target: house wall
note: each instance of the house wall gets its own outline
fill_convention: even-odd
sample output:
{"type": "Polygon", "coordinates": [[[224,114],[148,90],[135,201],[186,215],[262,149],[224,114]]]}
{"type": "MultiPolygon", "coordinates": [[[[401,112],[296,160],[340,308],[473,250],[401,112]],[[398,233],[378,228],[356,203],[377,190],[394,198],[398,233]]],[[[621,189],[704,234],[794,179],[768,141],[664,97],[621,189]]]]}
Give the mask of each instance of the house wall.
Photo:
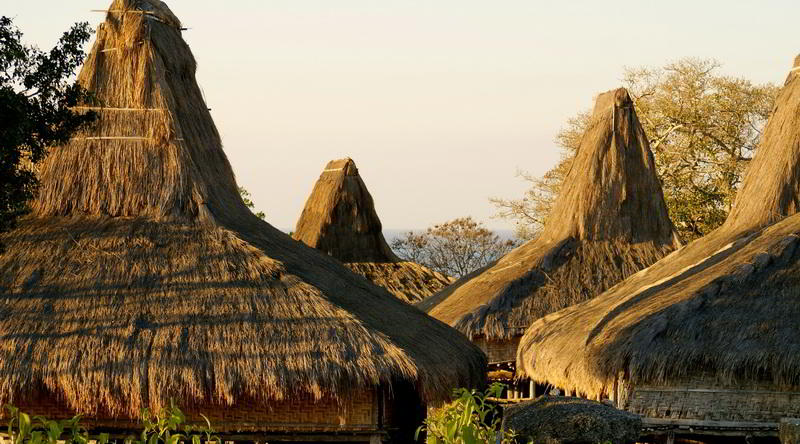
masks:
{"type": "Polygon", "coordinates": [[[488,356],[489,363],[516,361],[516,355],[521,336],[518,336],[508,340],[487,340],[483,337],[476,338],[472,341],[488,356]]]}
{"type": "MultiPolygon", "coordinates": [[[[249,400],[243,400],[231,406],[178,405],[187,417],[187,422],[204,425],[205,421],[200,414],[207,416],[215,430],[221,434],[243,435],[264,433],[297,434],[299,441],[308,441],[300,435],[338,434],[355,433],[368,440],[370,436],[380,434],[386,442],[408,443],[424,417],[425,408],[413,387],[409,385],[388,389],[369,389],[356,391],[338,400],[327,397],[317,401],[311,395],[303,395],[280,401],[271,401],[267,404],[249,400]]],[[[76,413],[50,393],[41,393],[27,399],[14,401],[13,405],[32,416],[42,416],[49,419],[69,419],[76,413]]],[[[125,418],[115,418],[107,414],[84,415],[80,422],[81,426],[90,429],[133,430],[140,429],[138,422],[125,418]]],[[[4,422],[6,412],[1,412],[0,423],[4,422]]]]}
{"type": "Polygon", "coordinates": [[[721,384],[707,376],[698,376],[661,385],[650,385],[628,386],[621,402],[624,409],[643,416],[651,418],[746,422],[778,422],[785,417],[800,417],[800,387],[788,388],[776,386],[768,382],[754,382],[743,384],[721,384]]]}

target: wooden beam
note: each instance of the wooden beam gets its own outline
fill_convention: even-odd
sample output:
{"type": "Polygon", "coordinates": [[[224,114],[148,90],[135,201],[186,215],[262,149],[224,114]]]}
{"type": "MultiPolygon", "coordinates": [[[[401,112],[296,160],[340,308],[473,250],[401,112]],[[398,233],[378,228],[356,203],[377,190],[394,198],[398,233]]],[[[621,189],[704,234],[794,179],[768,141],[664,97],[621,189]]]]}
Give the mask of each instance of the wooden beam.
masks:
{"type": "Polygon", "coordinates": [[[770,422],[756,422],[734,421],[716,421],[706,420],[684,419],[676,419],[658,418],[642,417],[644,427],[653,426],[657,427],[664,426],[708,427],[713,428],[737,428],[742,429],[746,428],[765,429],[778,429],[778,423],[770,422]]]}
{"type": "Polygon", "coordinates": [[[775,394],[796,395],[800,395],[800,392],[780,391],[752,390],[724,389],[713,389],[691,388],[659,388],[637,387],[634,391],[641,392],[664,393],[673,393],[677,392],[686,393],[730,393],[753,394],[775,394]]]}
{"type": "Polygon", "coordinates": [[[113,107],[91,106],[75,106],[70,108],[73,109],[97,110],[108,111],[164,111],[164,108],[142,108],[120,107],[113,107]]]}

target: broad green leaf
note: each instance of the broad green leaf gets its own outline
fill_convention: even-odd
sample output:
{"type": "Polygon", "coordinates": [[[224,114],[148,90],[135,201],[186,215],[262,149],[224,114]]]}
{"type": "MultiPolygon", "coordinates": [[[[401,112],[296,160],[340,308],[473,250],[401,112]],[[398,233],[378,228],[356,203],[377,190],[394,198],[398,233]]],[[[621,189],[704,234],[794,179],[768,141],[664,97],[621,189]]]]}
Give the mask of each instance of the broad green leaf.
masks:
{"type": "Polygon", "coordinates": [[[29,415],[25,413],[19,413],[19,432],[20,436],[17,438],[20,442],[27,438],[31,430],[31,420],[29,415]]]}

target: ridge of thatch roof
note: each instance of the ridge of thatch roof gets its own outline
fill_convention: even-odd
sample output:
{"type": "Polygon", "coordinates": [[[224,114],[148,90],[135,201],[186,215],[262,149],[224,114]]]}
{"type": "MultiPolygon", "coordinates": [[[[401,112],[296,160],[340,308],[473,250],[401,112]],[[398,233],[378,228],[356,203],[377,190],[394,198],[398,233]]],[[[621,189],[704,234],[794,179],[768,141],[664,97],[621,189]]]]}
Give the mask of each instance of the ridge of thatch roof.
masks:
{"type": "Polygon", "coordinates": [[[549,313],[591,298],[663,257],[679,245],[678,237],[669,218],[647,138],[640,124],[628,92],[622,88],[601,94],[596,100],[593,116],[547,223],[539,237],[517,248],[491,266],[467,280],[461,280],[434,297],[417,305],[433,316],[455,327],[470,337],[484,336],[490,339],[503,339],[522,334],[533,321],[549,313]]]}
{"type": "Polygon", "coordinates": [[[610,393],[616,375],[625,374],[633,383],[663,383],[702,373],[714,375],[721,384],[739,384],[748,380],[766,380],[783,387],[800,385],[800,346],[794,338],[800,337],[800,279],[800,215],[793,210],[797,197],[800,154],[800,79],[795,68],[782,89],[745,183],[736,200],[737,208],[721,228],[677,251],[592,300],[549,315],[534,323],[523,337],[518,350],[517,368],[533,378],[593,396],[610,393]],[[763,227],[771,218],[788,216],[769,226],[763,227]],[[763,187],[755,183],[755,177],[764,182],[763,187]],[[776,210],[766,215],[755,212],[776,210]]]}
{"type": "Polygon", "coordinates": [[[400,261],[388,245],[382,233],[382,224],[376,212],[372,197],[360,176],[354,161],[349,158],[330,161],[322,172],[311,193],[296,226],[293,237],[311,247],[316,248],[343,262],[396,262],[400,261]]]}
{"type": "Polygon", "coordinates": [[[759,155],[755,156],[747,170],[729,216],[724,224],[728,230],[739,230],[760,227],[797,213],[800,208],[800,144],[800,132],[796,130],[800,125],[800,114],[785,111],[796,109],[800,106],[800,88],[794,86],[800,73],[800,55],[795,58],[792,69],[776,102],[775,107],[766,127],[758,151],[759,155]]]}
{"type": "Polygon", "coordinates": [[[78,79],[97,94],[99,122],[50,154],[42,166],[40,195],[17,229],[0,237],[7,250],[0,258],[0,403],[19,402],[48,391],[80,413],[138,417],[141,407],[159,408],[173,398],[182,405],[230,405],[242,399],[266,403],[300,394],[346,398],[352,391],[400,381],[412,383],[425,401],[447,400],[453,387],[481,385],[485,372],[486,356],[459,333],[364,280],[325,255],[295,241],[250,213],[239,197],[233,173],[195,79],[195,62],[168,7],[158,0],[115,0],[78,79]]]}
{"type": "Polygon", "coordinates": [[[377,214],[372,197],[358,172],[355,162],[349,158],[331,161],[327,164],[308,199],[292,237],[322,251],[344,263],[348,268],[387,290],[405,302],[416,303],[446,287],[451,282],[451,278],[415,263],[399,259],[390,248],[383,235],[381,222],[377,214]]]}

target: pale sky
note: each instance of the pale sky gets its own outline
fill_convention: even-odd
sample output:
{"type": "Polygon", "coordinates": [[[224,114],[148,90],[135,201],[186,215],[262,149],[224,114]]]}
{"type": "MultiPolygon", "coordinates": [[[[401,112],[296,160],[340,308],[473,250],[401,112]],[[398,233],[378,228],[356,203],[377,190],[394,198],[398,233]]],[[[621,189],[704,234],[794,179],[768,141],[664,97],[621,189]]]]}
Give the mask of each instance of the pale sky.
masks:
{"type": "MultiPolygon", "coordinates": [[[[799,48],[796,28],[800,10],[799,1],[677,1],[390,0],[170,0],[166,3],[190,30],[183,33],[198,62],[198,78],[240,184],[251,192],[257,208],[266,212],[268,222],[281,229],[293,228],[311,189],[328,160],[349,156],[356,161],[386,229],[419,228],[469,214],[493,228],[511,228],[509,223],[491,218],[495,210],[488,200],[489,196],[520,197],[526,185],[514,175],[518,168],[540,175],[555,163],[560,155],[553,138],[568,117],[591,106],[594,94],[619,86],[624,66],[658,65],[687,56],[712,57],[723,63],[723,72],[762,82],[782,83],[799,48]]],[[[48,50],[73,22],[87,20],[95,27],[104,17],[89,10],[107,8],[109,0],[0,0],[0,14],[13,17],[28,41],[48,50]]]]}

